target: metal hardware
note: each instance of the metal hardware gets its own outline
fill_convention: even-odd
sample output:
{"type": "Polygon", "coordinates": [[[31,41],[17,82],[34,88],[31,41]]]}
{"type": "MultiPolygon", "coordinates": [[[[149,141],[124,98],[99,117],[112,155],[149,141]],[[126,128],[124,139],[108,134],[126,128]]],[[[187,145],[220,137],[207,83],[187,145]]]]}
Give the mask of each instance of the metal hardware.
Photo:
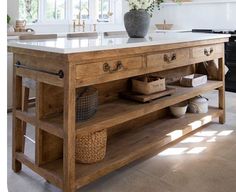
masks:
{"type": "Polygon", "coordinates": [[[85,32],[85,20],[82,21],[82,25],[81,22],[80,17],[79,15],[79,19],[77,19],[73,20],[73,31],[75,32],[76,31],[76,27],[79,27],[79,30],[81,26],[82,27],[82,31],[85,32]]]}
{"type": "Polygon", "coordinates": [[[176,53],[172,53],[172,54],[167,55],[169,54],[164,54],[164,61],[168,63],[170,63],[175,60],[177,59],[176,53]]]}
{"type": "Polygon", "coordinates": [[[39,69],[32,67],[31,67],[24,65],[21,64],[20,61],[17,61],[15,65],[17,68],[22,68],[26,69],[40,72],[45,73],[52,75],[59,76],[59,78],[62,78],[60,79],[64,78],[64,74],[63,70],[59,70],[57,73],[44,70],[39,69]]]}
{"type": "Polygon", "coordinates": [[[116,68],[112,69],[110,65],[108,63],[104,63],[103,66],[103,71],[106,72],[112,73],[117,72],[123,69],[124,67],[121,61],[118,61],[116,65],[116,68]]]}
{"type": "Polygon", "coordinates": [[[209,51],[205,48],[204,50],[204,54],[207,56],[210,56],[214,51],[213,47],[212,49],[211,47],[209,51]]]}

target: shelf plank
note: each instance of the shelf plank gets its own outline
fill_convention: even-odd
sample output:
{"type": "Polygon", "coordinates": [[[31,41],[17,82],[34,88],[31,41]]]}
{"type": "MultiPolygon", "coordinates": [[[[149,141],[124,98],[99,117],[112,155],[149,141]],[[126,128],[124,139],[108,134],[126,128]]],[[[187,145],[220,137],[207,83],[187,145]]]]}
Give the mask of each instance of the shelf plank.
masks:
{"type": "MultiPolygon", "coordinates": [[[[209,112],[205,114],[186,114],[184,118],[178,119],[169,118],[161,119],[137,129],[131,129],[117,135],[108,141],[107,150],[106,156],[104,160],[98,163],[86,165],[87,164],[76,164],[76,187],[78,188],[83,186],[115,170],[124,166],[133,161],[152,153],[165,149],[165,146],[167,146],[183,139],[191,133],[195,132],[202,126],[207,124],[212,121],[212,119],[221,115],[223,111],[217,108],[209,108],[209,112]]],[[[41,167],[54,175],[58,175],[61,179],[63,175],[62,159],[45,165],[41,167]]]]}
{"type": "Polygon", "coordinates": [[[148,114],[175,104],[189,99],[204,93],[208,91],[211,91],[218,88],[223,86],[223,83],[220,81],[208,81],[208,83],[204,85],[197,87],[191,88],[176,86],[169,86],[176,89],[176,92],[170,96],[165,97],[158,99],[146,104],[142,104],[135,102],[121,99],[111,103],[104,104],[99,107],[97,112],[95,116],[89,120],[81,123],[77,123],[77,134],[86,134],[89,132],[94,132],[99,130],[108,128],[148,114]]]}
{"type": "MultiPolygon", "coordinates": [[[[223,81],[208,81],[208,83],[204,85],[197,87],[192,88],[176,86],[169,86],[176,89],[176,92],[170,96],[164,97],[145,104],[141,104],[133,101],[122,99],[117,100],[113,102],[100,105],[96,114],[94,117],[87,121],[77,123],[76,127],[77,134],[83,135],[88,133],[110,128],[114,126],[128,121],[148,114],[175,104],[182,101],[189,99],[204,93],[218,88],[223,86],[223,81]]],[[[63,117],[62,113],[59,113],[41,120],[39,122],[39,127],[45,131],[46,131],[63,139],[63,117]]]]}
{"type": "Polygon", "coordinates": [[[36,120],[35,111],[34,109],[30,109],[28,112],[24,112],[20,110],[16,110],[16,113],[15,114],[17,118],[34,126],[36,125],[36,120]]]}
{"type": "Polygon", "coordinates": [[[54,135],[58,137],[63,139],[64,137],[64,132],[62,127],[63,123],[63,121],[62,114],[60,113],[56,114],[52,115],[54,116],[50,116],[45,119],[39,121],[40,129],[41,129],[54,135]]]}
{"type": "Polygon", "coordinates": [[[46,169],[44,169],[36,165],[34,161],[24,154],[20,152],[17,152],[16,154],[16,158],[17,160],[25,165],[41,176],[43,177],[50,182],[56,186],[60,188],[62,188],[63,185],[62,178],[57,175],[53,174],[53,173],[46,169]]]}

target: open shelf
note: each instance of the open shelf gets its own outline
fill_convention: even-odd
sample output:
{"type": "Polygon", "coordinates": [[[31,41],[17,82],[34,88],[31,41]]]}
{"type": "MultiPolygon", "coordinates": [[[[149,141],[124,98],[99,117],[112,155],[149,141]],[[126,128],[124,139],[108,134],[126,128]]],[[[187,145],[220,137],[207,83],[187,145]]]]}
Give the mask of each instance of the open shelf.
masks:
{"type": "MultiPolygon", "coordinates": [[[[104,160],[98,163],[92,164],[76,164],[76,187],[80,187],[87,184],[92,181],[109,173],[131,162],[147,155],[154,151],[160,151],[164,149],[168,144],[173,144],[178,141],[179,141],[189,134],[195,132],[199,128],[211,122],[213,118],[220,116],[224,112],[217,108],[210,107],[208,113],[204,114],[187,114],[182,118],[178,119],[172,118],[166,118],[157,120],[140,128],[132,129],[127,130],[118,134],[113,137],[108,141],[107,150],[106,156],[104,160]]],[[[47,177],[50,182],[55,183],[61,187],[62,183],[57,183],[62,181],[63,175],[63,159],[57,160],[39,167],[35,170],[40,174],[45,174],[49,177],[47,177]]]]}
{"type": "Polygon", "coordinates": [[[24,112],[20,110],[16,110],[15,114],[17,118],[22,120],[23,121],[28,123],[34,126],[36,125],[36,121],[35,108],[31,108],[26,112],[24,112]]]}
{"type": "MultiPolygon", "coordinates": [[[[141,117],[148,114],[167,107],[175,104],[179,102],[184,101],[204,93],[218,88],[223,86],[223,81],[208,81],[207,84],[197,87],[192,88],[186,87],[174,86],[170,86],[176,88],[176,92],[170,96],[164,97],[145,104],[141,104],[133,101],[123,99],[119,99],[113,102],[100,105],[97,112],[95,116],[87,121],[77,123],[77,134],[88,134],[88,133],[110,128],[133,119],[141,117]]],[[[62,113],[58,114],[55,114],[49,117],[39,121],[40,128],[48,132],[61,138],[63,138],[63,117],[62,113]]],[[[27,116],[25,112],[24,115],[27,116]]]]}

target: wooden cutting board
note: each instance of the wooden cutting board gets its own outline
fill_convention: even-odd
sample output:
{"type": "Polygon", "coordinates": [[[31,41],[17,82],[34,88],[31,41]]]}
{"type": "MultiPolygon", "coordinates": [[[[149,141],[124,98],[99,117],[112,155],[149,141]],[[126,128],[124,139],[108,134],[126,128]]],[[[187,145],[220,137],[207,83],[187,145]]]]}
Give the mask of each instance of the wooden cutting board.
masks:
{"type": "Polygon", "coordinates": [[[149,102],[156,99],[166,96],[170,96],[172,94],[177,90],[174,88],[166,87],[168,88],[164,91],[148,95],[145,95],[137,93],[130,91],[125,92],[121,92],[120,95],[123,98],[128,99],[136,101],[143,103],[149,102]]]}

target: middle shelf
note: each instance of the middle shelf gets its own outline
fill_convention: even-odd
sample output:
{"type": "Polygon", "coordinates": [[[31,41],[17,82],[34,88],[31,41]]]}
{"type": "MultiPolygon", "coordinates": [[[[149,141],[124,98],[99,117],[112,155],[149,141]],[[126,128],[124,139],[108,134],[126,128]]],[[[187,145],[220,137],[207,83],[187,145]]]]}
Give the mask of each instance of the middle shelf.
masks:
{"type": "MultiPolygon", "coordinates": [[[[76,123],[76,132],[81,135],[86,134],[104,129],[107,129],[120,124],[140,117],[175,104],[179,102],[184,101],[204,93],[218,88],[223,86],[223,81],[208,81],[206,84],[198,87],[190,88],[183,87],[177,86],[170,86],[176,88],[176,92],[170,96],[161,98],[145,104],[141,104],[132,101],[121,99],[108,103],[100,105],[97,112],[95,116],[87,121],[83,122],[76,123]]],[[[61,113],[59,114],[55,114],[39,121],[40,128],[48,132],[61,138],[64,138],[63,131],[63,114],[61,113]]],[[[24,112],[17,111],[17,117],[23,120],[28,118],[21,118],[28,115],[24,112]]],[[[32,117],[32,114],[29,115],[32,117]]]]}

